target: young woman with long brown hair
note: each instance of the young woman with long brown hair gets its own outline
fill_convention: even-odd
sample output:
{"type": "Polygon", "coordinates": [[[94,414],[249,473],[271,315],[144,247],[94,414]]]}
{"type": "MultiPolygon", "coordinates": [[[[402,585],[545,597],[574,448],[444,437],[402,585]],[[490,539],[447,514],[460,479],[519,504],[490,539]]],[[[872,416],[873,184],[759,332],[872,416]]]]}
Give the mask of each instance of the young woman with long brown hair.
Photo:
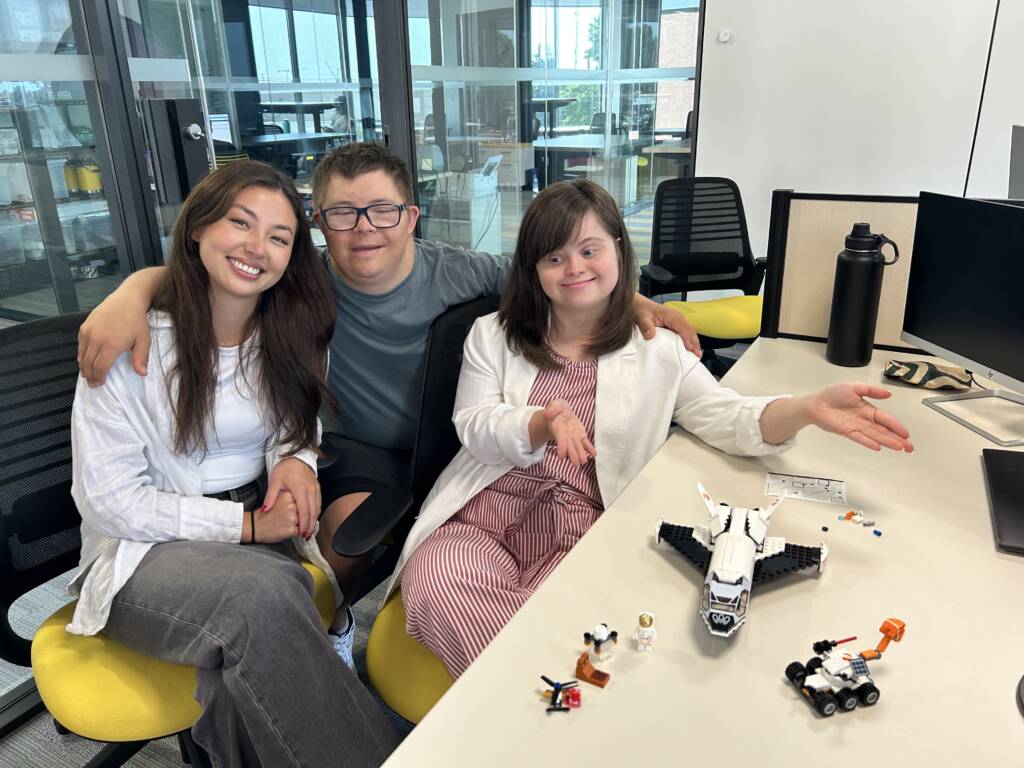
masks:
{"type": "Polygon", "coordinates": [[[300,198],[287,178],[264,163],[244,162],[220,168],[201,181],[187,198],[173,231],[168,266],[149,320],[152,342],[145,379],[134,374],[128,354],[118,358],[103,387],[91,388],[80,379],[73,410],[73,494],[83,519],[81,564],[71,588],[80,596],[68,631],[79,634],[102,633],[147,655],[198,667],[196,697],[204,709],[192,732],[218,765],[378,765],[395,745],[394,732],[372,698],[334,652],[312,599],[312,583],[298,559],[311,560],[334,580],[314,541],[320,507],[316,467],[320,402],[331,400],[324,381],[328,343],[334,326],[334,307],[326,274],[313,247],[300,198]]]}
{"type": "Polygon", "coordinates": [[[467,338],[453,420],[464,447],[438,479],[409,535],[391,587],[400,579],[409,633],[441,657],[454,677],[460,675],[663,444],[673,421],[720,450],[749,456],[783,451],[798,431],[811,423],[875,449],[912,450],[907,431],[898,421],[862,398],[886,398],[890,393],[879,387],[846,382],[805,397],[744,397],[720,385],[673,334],[661,332],[645,343],[635,331],[631,298],[637,278],[631,241],[617,205],[608,192],[589,180],[550,185],[532,202],[521,223],[512,270],[499,313],[478,320],[467,338]]]}

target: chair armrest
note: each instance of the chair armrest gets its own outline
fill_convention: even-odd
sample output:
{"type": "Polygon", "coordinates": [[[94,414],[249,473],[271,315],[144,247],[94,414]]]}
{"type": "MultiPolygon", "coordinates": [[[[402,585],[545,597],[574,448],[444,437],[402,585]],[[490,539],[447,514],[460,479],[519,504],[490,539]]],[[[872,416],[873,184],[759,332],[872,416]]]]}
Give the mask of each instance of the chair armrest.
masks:
{"type": "Polygon", "coordinates": [[[358,557],[372,551],[413,505],[412,491],[404,486],[399,488],[387,488],[375,491],[353,511],[351,515],[339,526],[334,535],[332,545],[335,552],[346,557],[358,557]]]}
{"type": "Polygon", "coordinates": [[[764,278],[767,264],[767,259],[763,257],[759,257],[754,260],[754,269],[750,285],[746,291],[746,295],[757,295],[760,291],[761,286],[764,278]]]}
{"type": "Polygon", "coordinates": [[[674,276],[670,271],[658,265],[650,264],[646,264],[641,267],[641,274],[648,277],[653,280],[660,283],[665,283],[672,282],[674,276]]]}
{"type": "Polygon", "coordinates": [[[317,466],[318,474],[330,467],[335,463],[338,457],[337,452],[331,444],[326,440],[322,440],[319,449],[321,454],[317,459],[317,466]]]}

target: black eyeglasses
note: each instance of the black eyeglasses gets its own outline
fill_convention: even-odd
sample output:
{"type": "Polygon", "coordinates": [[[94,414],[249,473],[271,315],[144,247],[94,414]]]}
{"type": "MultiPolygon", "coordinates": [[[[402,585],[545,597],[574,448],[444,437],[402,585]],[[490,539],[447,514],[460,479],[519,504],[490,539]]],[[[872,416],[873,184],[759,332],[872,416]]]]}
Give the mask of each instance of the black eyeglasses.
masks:
{"type": "Polygon", "coordinates": [[[330,229],[336,231],[348,231],[356,228],[361,217],[365,216],[371,226],[379,229],[394,228],[400,223],[402,212],[407,208],[407,204],[376,204],[364,207],[355,207],[345,206],[328,208],[320,211],[321,220],[330,229]]]}

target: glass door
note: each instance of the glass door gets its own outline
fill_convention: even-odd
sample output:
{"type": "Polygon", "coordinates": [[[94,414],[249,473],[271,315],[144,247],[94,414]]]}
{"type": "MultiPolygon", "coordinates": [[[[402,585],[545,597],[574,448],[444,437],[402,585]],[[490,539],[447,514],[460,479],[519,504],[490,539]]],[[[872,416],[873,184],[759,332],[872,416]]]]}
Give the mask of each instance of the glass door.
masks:
{"type": "Polygon", "coordinates": [[[80,7],[74,0],[5,0],[0,6],[0,150],[0,325],[92,308],[120,282],[127,266],[119,256],[116,201],[111,193],[111,169],[104,147],[96,78],[80,7]]]}
{"type": "MultiPolygon", "coordinates": [[[[147,99],[197,99],[205,119],[205,138],[211,168],[245,158],[262,159],[287,173],[307,200],[311,195],[312,174],[317,163],[330,149],[352,141],[378,139],[381,129],[372,5],[366,0],[117,0],[124,36],[128,42],[130,70],[140,118],[144,120],[147,99]]],[[[158,155],[147,126],[151,181],[155,190],[159,224],[164,246],[180,207],[180,199],[167,199],[159,192],[153,159],[158,155]]]]}

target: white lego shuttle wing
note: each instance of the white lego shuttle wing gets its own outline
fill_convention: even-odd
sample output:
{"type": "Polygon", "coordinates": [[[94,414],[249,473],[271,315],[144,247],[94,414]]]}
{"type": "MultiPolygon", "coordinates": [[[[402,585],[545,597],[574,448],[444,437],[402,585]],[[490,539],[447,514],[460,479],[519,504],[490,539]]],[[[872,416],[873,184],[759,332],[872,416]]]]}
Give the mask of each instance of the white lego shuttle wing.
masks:
{"type": "Polygon", "coordinates": [[[728,526],[731,513],[731,507],[726,504],[716,504],[701,482],[697,482],[697,488],[699,493],[705,504],[711,519],[711,526],[713,537],[725,530],[728,526]]]}

